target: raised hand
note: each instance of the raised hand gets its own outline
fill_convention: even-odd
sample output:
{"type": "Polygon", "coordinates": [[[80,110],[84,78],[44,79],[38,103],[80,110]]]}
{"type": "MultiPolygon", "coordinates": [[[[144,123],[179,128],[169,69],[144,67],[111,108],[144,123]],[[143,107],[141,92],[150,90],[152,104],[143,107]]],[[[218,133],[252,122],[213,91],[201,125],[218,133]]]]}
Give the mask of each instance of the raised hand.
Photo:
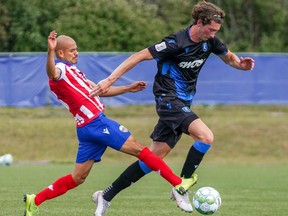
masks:
{"type": "Polygon", "coordinates": [[[53,51],[55,50],[57,43],[57,39],[56,41],[57,36],[57,32],[54,30],[51,32],[50,33],[48,37],[48,50],[53,51]]]}

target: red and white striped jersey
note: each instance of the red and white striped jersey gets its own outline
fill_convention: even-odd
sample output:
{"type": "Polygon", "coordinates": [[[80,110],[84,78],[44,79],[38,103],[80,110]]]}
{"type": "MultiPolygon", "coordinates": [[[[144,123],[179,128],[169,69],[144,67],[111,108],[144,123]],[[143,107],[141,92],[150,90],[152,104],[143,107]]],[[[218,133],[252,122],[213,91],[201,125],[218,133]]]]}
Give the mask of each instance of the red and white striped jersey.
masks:
{"type": "Polygon", "coordinates": [[[84,73],[77,68],[76,66],[69,63],[57,60],[55,63],[57,68],[60,68],[61,74],[57,81],[50,79],[49,80],[50,89],[64,106],[71,112],[75,119],[77,124],[77,127],[81,127],[87,124],[94,119],[99,116],[100,112],[104,112],[104,106],[101,102],[99,96],[93,97],[94,98],[89,97],[89,93],[92,89],[84,73]]]}

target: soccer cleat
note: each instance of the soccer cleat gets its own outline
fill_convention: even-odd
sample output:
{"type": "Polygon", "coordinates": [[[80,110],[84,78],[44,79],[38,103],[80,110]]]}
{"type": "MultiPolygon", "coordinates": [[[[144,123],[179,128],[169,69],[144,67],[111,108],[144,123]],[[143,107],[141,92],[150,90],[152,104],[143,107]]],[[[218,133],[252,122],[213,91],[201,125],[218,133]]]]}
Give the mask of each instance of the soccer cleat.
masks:
{"type": "Polygon", "coordinates": [[[24,214],[24,216],[32,216],[36,214],[37,212],[38,214],[39,207],[37,206],[36,205],[34,201],[36,196],[35,194],[25,194],[24,196],[25,208],[26,208],[24,214]]]}
{"type": "Polygon", "coordinates": [[[97,191],[93,194],[92,199],[96,205],[96,208],[94,216],[104,216],[105,214],[105,213],[110,206],[110,202],[106,201],[103,197],[102,195],[102,191],[97,191]]]}
{"type": "Polygon", "coordinates": [[[197,183],[198,176],[197,174],[193,174],[191,178],[182,178],[182,180],[181,184],[180,184],[176,186],[175,185],[175,189],[179,194],[184,195],[188,190],[190,188],[197,183]]]}
{"type": "Polygon", "coordinates": [[[198,176],[196,175],[198,174],[193,174],[191,178],[186,179],[182,178],[182,183],[176,186],[172,189],[171,199],[176,201],[177,206],[182,210],[189,213],[193,212],[193,209],[191,203],[189,199],[188,193],[188,189],[190,188],[197,183],[198,176]]]}
{"type": "Polygon", "coordinates": [[[191,213],[193,212],[193,209],[191,203],[189,199],[188,192],[187,192],[183,195],[179,194],[174,187],[172,190],[171,196],[172,194],[171,199],[176,201],[177,206],[182,210],[186,212],[191,213]]]}

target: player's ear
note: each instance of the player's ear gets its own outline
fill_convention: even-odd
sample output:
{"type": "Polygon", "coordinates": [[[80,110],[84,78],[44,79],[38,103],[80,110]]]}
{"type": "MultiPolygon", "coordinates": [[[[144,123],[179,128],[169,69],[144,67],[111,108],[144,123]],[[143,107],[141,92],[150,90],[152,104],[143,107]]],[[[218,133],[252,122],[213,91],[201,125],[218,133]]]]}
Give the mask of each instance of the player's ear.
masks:
{"type": "Polygon", "coordinates": [[[59,49],[56,51],[56,54],[57,56],[62,58],[64,55],[63,50],[59,49]]]}
{"type": "Polygon", "coordinates": [[[202,26],[202,20],[200,19],[198,19],[196,23],[196,24],[198,28],[202,26]]]}

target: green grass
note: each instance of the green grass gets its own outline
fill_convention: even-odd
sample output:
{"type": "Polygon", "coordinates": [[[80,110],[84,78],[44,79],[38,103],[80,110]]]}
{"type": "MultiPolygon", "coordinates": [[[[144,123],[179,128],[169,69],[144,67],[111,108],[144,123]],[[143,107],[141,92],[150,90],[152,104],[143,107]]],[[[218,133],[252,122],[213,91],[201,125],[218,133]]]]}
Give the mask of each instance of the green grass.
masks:
{"type": "MultiPolygon", "coordinates": [[[[213,186],[220,192],[224,204],[216,215],[221,216],[285,216],[287,207],[288,151],[288,106],[194,106],[193,109],[212,130],[215,137],[215,144],[206,156],[198,170],[199,182],[194,189],[204,186],[213,186]]],[[[29,192],[36,193],[46,187],[59,177],[72,172],[74,159],[77,149],[77,141],[75,131],[75,122],[66,109],[53,107],[37,108],[1,108],[0,110],[1,119],[0,124],[0,154],[11,153],[14,157],[16,163],[9,167],[0,166],[0,196],[1,216],[11,216],[22,215],[24,204],[22,200],[22,194],[29,192]],[[51,160],[58,163],[45,163],[51,160]],[[44,165],[38,164],[44,161],[44,165]]],[[[93,215],[94,206],[91,200],[91,196],[95,190],[103,189],[108,186],[135,158],[111,150],[107,150],[100,163],[95,165],[85,184],[62,196],[44,203],[41,207],[40,216],[66,216],[93,215]]],[[[171,216],[184,215],[169,198],[171,187],[154,172],[120,194],[114,200],[107,216],[120,216],[124,215],[139,216],[156,215],[171,216]]],[[[130,129],[136,138],[146,145],[150,144],[149,136],[157,120],[156,114],[153,106],[130,106],[128,107],[107,108],[106,113],[109,117],[118,121],[130,129]]],[[[180,173],[182,165],[192,141],[188,136],[183,136],[175,148],[165,159],[176,173],[180,173]]],[[[196,212],[192,215],[201,215],[196,212]]]]}
{"type": "MultiPolygon", "coordinates": [[[[193,188],[194,191],[203,186],[211,186],[215,188],[220,192],[223,204],[216,215],[221,216],[283,216],[287,215],[287,189],[288,169],[286,165],[220,165],[204,164],[198,169],[199,181],[193,188]]],[[[9,167],[0,167],[0,180],[1,184],[0,191],[1,215],[6,216],[22,215],[24,208],[24,203],[22,200],[22,195],[27,192],[36,193],[53,182],[59,177],[72,171],[74,165],[70,164],[28,165],[21,165],[17,164],[9,167]]],[[[137,216],[157,215],[162,216],[174,216],[189,215],[182,212],[177,208],[175,203],[169,199],[171,188],[169,184],[159,177],[156,173],[152,173],[142,179],[136,184],[120,193],[113,201],[111,207],[106,216],[122,216],[126,215],[137,216]]],[[[91,200],[91,196],[95,190],[103,189],[113,181],[128,164],[122,164],[104,163],[96,164],[93,168],[90,175],[85,183],[79,187],[57,198],[43,203],[40,207],[40,216],[72,216],[93,215],[94,208],[94,204],[91,200]]],[[[180,166],[171,166],[176,173],[180,172],[180,166]]],[[[196,211],[193,215],[200,215],[196,211]]]]}
{"type": "MultiPolygon", "coordinates": [[[[288,147],[288,126],[287,122],[288,116],[288,106],[194,106],[193,109],[210,128],[214,132],[215,140],[213,147],[207,156],[206,160],[213,163],[268,163],[287,163],[288,147]]],[[[0,155],[9,152],[14,156],[16,161],[46,161],[73,162],[74,160],[77,148],[77,142],[75,130],[75,121],[67,110],[63,108],[47,107],[43,108],[24,109],[10,108],[0,108],[0,132],[1,136],[0,143],[0,155]]],[[[153,106],[129,106],[127,107],[107,108],[106,112],[107,116],[118,121],[124,125],[133,133],[134,137],[145,145],[149,146],[151,142],[149,137],[158,119],[153,106]]],[[[189,147],[192,143],[192,139],[184,134],[175,148],[166,159],[177,163],[182,163],[189,147]]],[[[128,157],[115,151],[108,150],[104,156],[111,161],[132,161],[131,157],[128,157]]]]}

